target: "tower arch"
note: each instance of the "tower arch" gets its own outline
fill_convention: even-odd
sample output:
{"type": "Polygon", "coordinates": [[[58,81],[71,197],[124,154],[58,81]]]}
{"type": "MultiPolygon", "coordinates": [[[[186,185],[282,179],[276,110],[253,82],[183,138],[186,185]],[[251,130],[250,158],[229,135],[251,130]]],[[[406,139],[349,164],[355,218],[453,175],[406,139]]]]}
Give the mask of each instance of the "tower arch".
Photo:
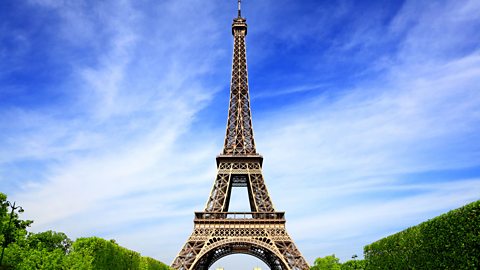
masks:
{"type": "Polygon", "coordinates": [[[236,254],[241,254],[253,256],[261,260],[273,270],[281,270],[288,269],[285,262],[282,260],[282,256],[274,246],[274,245],[259,240],[251,239],[223,239],[208,245],[205,251],[198,255],[199,259],[193,266],[192,269],[201,270],[207,270],[217,261],[225,257],[236,254]]]}

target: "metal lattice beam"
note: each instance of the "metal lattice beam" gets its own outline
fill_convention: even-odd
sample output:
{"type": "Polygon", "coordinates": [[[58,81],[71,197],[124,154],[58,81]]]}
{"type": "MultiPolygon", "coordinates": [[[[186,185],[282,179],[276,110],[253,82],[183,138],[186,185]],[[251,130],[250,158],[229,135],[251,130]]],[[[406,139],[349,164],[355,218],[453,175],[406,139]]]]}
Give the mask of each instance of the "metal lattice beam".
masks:
{"type": "Polygon", "coordinates": [[[223,154],[228,155],[255,155],[256,153],[252,124],[248,83],[248,78],[246,52],[246,46],[245,37],[247,33],[247,25],[245,19],[240,17],[235,19],[232,27],[232,31],[234,36],[234,49],[232,65],[232,75],[230,89],[230,97],[229,112],[227,122],[227,126],[223,154]]]}

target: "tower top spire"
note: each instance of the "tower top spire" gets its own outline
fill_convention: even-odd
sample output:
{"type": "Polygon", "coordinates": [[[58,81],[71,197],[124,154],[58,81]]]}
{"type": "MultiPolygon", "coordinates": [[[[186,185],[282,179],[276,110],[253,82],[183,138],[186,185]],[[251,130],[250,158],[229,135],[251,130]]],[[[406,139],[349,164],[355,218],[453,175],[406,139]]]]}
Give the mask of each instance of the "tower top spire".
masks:
{"type": "Polygon", "coordinates": [[[235,35],[235,32],[240,33],[243,35],[246,35],[247,33],[247,28],[246,19],[241,17],[241,4],[242,0],[237,0],[238,4],[238,15],[237,17],[233,19],[232,30],[232,34],[235,35]]]}
{"type": "Polygon", "coordinates": [[[238,18],[241,18],[241,0],[238,0],[238,18]]]}

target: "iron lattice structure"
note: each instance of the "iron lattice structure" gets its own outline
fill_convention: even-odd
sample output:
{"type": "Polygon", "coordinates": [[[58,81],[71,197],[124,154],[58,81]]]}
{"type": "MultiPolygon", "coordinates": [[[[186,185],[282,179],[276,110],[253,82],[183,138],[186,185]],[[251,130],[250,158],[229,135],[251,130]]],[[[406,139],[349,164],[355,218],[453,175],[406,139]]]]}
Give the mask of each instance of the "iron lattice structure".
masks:
{"type": "Polygon", "coordinates": [[[263,178],[262,169],[263,157],[256,152],[254,140],[251,116],[248,82],[245,39],[247,32],[246,20],[241,16],[239,7],[239,16],[233,20],[232,33],[234,37],[234,48],[229,110],[224,148],[222,154],[217,157],[217,176],[203,212],[195,212],[194,231],[173,262],[172,267],[178,270],[206,270],[216,261],[225,256],[238,253],[252,255],[264,261],[271,269],[280,270],[308,270],[309,266],[286,231],[284,213],[275,211],[263,178]],[[230,195],[233,187],[247,187],[251,212],[229,212],[230,195]]]}

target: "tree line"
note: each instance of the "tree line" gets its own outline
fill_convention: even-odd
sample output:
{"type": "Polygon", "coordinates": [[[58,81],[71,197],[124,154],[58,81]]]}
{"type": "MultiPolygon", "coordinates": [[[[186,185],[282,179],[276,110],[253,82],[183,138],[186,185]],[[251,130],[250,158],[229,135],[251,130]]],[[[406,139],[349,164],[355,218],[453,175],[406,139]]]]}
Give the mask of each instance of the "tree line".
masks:
{"type": "Polygon", "coordinates": [[[81,270],[151,270],[168,270],[170,267],[149,257],[143,257],[138,253],[119,246],[114,240],[107,240],[96,237],[82,238],[73,241],[65,234],[61,232],[49,231],[37,233],[30,232],[26,229],[34,222],[30,220],[21,220],[20,215],[24,209],[8,201],[6,194],[0,193],[0,242],[1,246],[0,265],[0,270],[31,270],[35,269],[56,270],[76,269],[81,270]]]}
{"type": "Polygon", "coordinates": [[[311,266],[310,270],[364,270],[366,265],[365,260],[357,260],[357,255],[353,255],[351,260],[341,263],[339,259],[334,254],[323,257],[315,259],[313,266],[311,266]]]}
{"type": "Polygon", "coordinates": [[[476,270],[480,269],[480,200],[479,200],[434,218],[395,234],[386,237],[364,247],[364,260],[355,260],[356,255],[349,261],[342,264],[334,255],[318,258],[310,270],[340,270],[353,269],[382,270],[386,269],[393,270],[426,269],[451,269],[476,270]]]}

